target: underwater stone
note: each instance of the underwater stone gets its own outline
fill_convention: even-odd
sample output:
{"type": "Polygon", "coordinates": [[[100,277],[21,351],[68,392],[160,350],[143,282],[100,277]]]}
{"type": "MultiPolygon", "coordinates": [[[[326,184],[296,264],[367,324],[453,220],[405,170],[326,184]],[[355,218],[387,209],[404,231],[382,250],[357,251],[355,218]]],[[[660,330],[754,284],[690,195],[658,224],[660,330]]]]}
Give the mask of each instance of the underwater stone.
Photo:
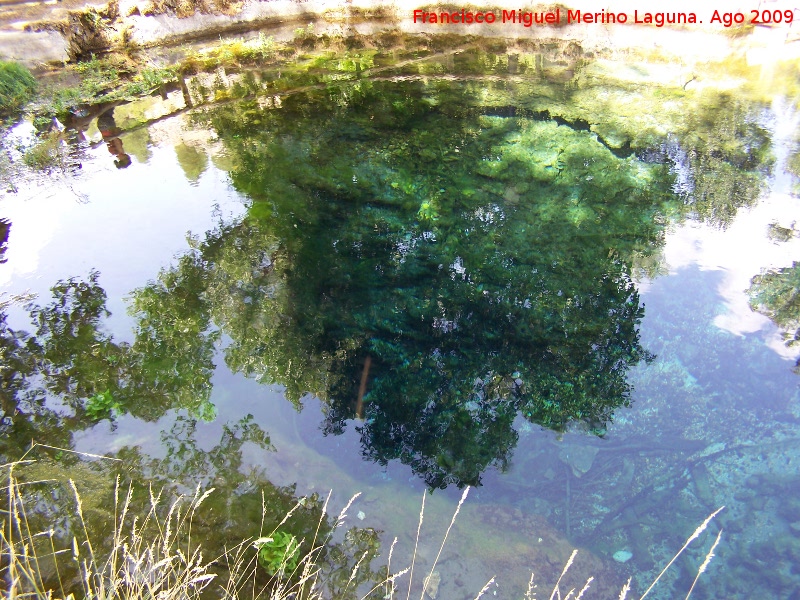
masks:
{"type": "Polygon", "coordinates": [[[713,505],[715,500],[711,488],[710,476],[706,467],[702,464],[696,464],[691,470],[691,474],[695,487],[696,497],[707,506],[713,505]]]}
{"type": "Polygon", "coordinates": [[[741,519],[737,516],[730,514],[726,515],[726,518],[720,519],[720,524],[722,528],[730,533],[738,533],[743,532],[745,528],[744,524],[741,519]]]}
{"type": "Polygon", "coordinates": [[[758,494],[754,490],[750,489],[745,489],[747,490],[742,490],[734,494],[735,499],[741,502],[746,502],[755,497],[758,494]]]}
{"type": "Polygon", "coordinates": [[[777,510],[778,514],[790,523],[794,523],[800,521],[800,499],[791,497],[783,499],[785,500],[778,505],[777,510]]]}
{"type": "Polygon", "coordinates": [[[718,442],[709,445],[703,450],[698,453],[697,458],[709,456],[710,455],[719,453],[725,450],[726,446],[725,442],[718,442]]]}
{"type": "Polygon", "coordinates": [[[424,593],[432,600],[436,600],[438,593],[438,589],[441,581],[441,577],[439,571],[434,571],[426,578],[424,586],[424,593]]]}
{"type": "Polygon", "coordinates": [[[575,477],[579,478],[590,470],[593,464],[595,458],[599,450],[597,447],[589,446],[574,446],[569,448],[562,448],[559,453],[559,459],[570,467],[575,477]]]}
{"type": "Polygon", "coordinates": [[[767,502],[767,498],[763,496],[756,496],[751,499],[748,503],[749,508],[754,511],[760,511],[764,510],[767,502]]]}
{"type": "MultiPolygon", "coordinates": [[[[631,546],[632,553],[636,555],[636,563],[637,569],[644,571],[648,571],[654,567],[654,561],[650,549],[653,545],[654,541],[652,537],[642,527],[637,524],[629,529],[629,542],[631,546]]],[[[665,528],[665,533],[669,529],[665,528]]]]}
{"type": "Polygon", "coordinates": [[[625,550],[619,550],[613,554],[613,559],[617,562],[621,563],[625,563],[632,558],[633,554],[629,551],[625,550]]]}

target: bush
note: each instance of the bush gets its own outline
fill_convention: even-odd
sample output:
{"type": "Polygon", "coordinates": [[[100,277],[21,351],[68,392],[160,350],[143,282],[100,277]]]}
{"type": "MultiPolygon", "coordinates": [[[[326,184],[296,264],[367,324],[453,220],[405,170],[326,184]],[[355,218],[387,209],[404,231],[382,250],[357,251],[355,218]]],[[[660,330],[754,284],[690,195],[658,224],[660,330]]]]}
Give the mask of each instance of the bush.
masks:
{"type": "Polygon", "coordinates": [[[0,118],[6,118],[16,115],[25,104],[31,99],[36,88],[36,80],[27,68],[17,63],[0,60],[0,118]]]}

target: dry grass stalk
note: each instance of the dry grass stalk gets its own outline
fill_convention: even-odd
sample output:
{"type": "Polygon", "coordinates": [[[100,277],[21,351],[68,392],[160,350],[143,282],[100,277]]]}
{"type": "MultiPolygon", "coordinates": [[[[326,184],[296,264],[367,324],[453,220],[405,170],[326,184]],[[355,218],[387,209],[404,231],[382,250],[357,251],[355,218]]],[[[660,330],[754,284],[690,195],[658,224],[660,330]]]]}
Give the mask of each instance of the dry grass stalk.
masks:
{"type": "Polygon", "coordinates": [[[535,588],[539,586],[534,584],[534,573],[531,573],[531,575],[525,595],[523,600],[535,600],[535,594],[536,596],[535,588]]]}
{"type": "Polygon", "coordinates": [[[630,589],[631,578],[629,578],[621,590],[618,600],[626,600],[627,594],[630,591],[631,587],[630,589]]]}
{"type": "Polygon", "coordinates": [[[578,551],[576,548],[572,552],[559,577],[551,594],[549,600],[553,600],[554,598],[558,598],[558,600],[561,600],[560,587],[560,583],[562,579],[569,569],[573,563],[578,551]]]}
{"type": "MultiPolygon", "coordinates": [[[[191,527],[193,516],[214,489],[201,492],[199,485],[191,497],[180,496],[171,503],[165,518],[161,517],[162,494],[149,489],[149,510],[142,520],[137,515],[127,527],[134,493],[130,485],[123,495],[118,478],[114,490],[114,524],[108,558],[100,560],[91,542],[84,518],[82,499],[75,483],[70,481],[83,540],[72,537],[72,558],[80,573],[83,595],[98,600],[141,600],[145,598],[164,600],[190,600],[197,597],[217,576],[208,570],[215,561],[205,562],[199,545],[193,548],[191,541],[191,527]]],[[[0,534],[0,551],[6,558],[5,574],[7,598],[53,599],[54,592],[43,581],[41,560],[54,561],[61,598],[72,596],[64,588],[57,558],[68,551],[55,549],[53,529],[35,534],[31,529],[20,484],[14,475],[14,468],[35,461],[25,460],[0,466],[8,469],[8,513],[0,534]],[[47,548],[46,554],[40,554],[43,539],[47,548]]],[[[219,589],[223,600],[235,600],[245,595],[272,600],[320,600],[326,597],[319,588],[321,572],[317,560],[336,529],[344,522],[348,511],[359,494],[353,496],[339,514],[325,540],[319,537],[331,495],[327,495],[314,536],[306,546],[310,548],[292,573],[274,576],[265,584],[257,584],[258,556],[249,551],[253,540],[248,539],[225,551],[217,560],[228,564],[228,574],[219,589]]],[[[414,568],[424,516],[425,498],[423,494],[411,565],[392,575],[390,570],[396,537],[390,548],[385,579],[368,591],[363,600],[382,587],[384,598],[394,599],[397,578],[409,573],[407,599],[411,592],[414,568]]],[[[706,528],[723,507],[710,515],[694,532],[640,598],[644,599],[677,558],[706,528]]],[[[469,492],[466,487],[456,508],[426,580],[432,576],[454,523],[469,492]]],[[[701,574],[705,572],[721,539],[720,531],[700,567],[686,598],[692,594],[701,574]]],[[[573,550],[550,595],[550,600],[561,600],[560,585],[578,553],[573,550]]],[[[367,557],[367,551],[358,558],[342,593],[346,593],[367,557]]],[[[304,502],[300,499],[273,530],[273,535],[304,502]]],[[[535,599],[534,574],[531,575],[524,599],[535,599]]],[[[631,588],[629,578],[620,592],[618,600],[625,600],[631,588]]],[[[492,577],[474,599],[480,599],[496,580],[492,577]]],[[[591,576],[574,600],[581,600],[593,580],[591,576]]],[[[267,507],[262,493],[262,532],[267,507]]],[[[573,588],[562,600],[572,600],[573,588]]]]}
{"type": "Polygon", "coordinates": [[[418,527],[416,535],[414,549],[412,557],[407,594],[407,600],[410,598],[411,588],[413,580],[414,567],[418,548],[418,544],[422,525],[424,516],[425,499],[427,491],[423,491],[418,527]]]}
{"type": "Polygon", "coordinates": [[[495,581],[495,577],[493,576],[484,586],[475,598],[474,600],[479,600],[495,581]]]}
{"type": "MultiPolygon", "coordinates": [[[[581,600],[584,594],[589,588],[591,583],[594,579],[594,577],[589,577],[584,586],[579,592],[575,599],[576,600],[581,600]]],[[[564,600],[568,600],[573,591],[570,592],[564,600]]]]}
{"type": "MultiPolygon", "coordinates": [[[[448,537],[462,506],[468,494],[470,488],[468,485],[464,490],[451,520],[432,566],[426,579],[427,582],[431,576],[432,576],[447,540],[448,537]]],[[[425,589],[425,585],[423,585],[423,590],[419,600],[424,600],[425,589]]]]}
{"type": "Polygon", "coordinates": [[[718,533],[716,538],[699,569],[697,574],[686,596],[686,600],[688,600],[698,581],[702,572],[703,574],[714,556],[715,556],[714,551],[719,543],[722,535],[722,529],[718,533]]]}
{"type": "MultiPolygon", "coordinates": [[[[386,571],[387,569],[387,574],[391,573],[391,562],[395,546],[398,540],[395,536],[389,550],[386,571]]],[[[389,582],[387,577],[387,581],[384,590],[384,598],[391,598],[393,595],[394,589],[389,590],[389,582]]]]}
{"type": "Polygon", "coordinates": [[[640,598],[642,600],[646,597],[660,579],[664,574],[683,552],[707,527],[713,518],[726,507],[722,506],[706,518],[703,522],[686,541],[682,547],[664,568],[640,598]]]}

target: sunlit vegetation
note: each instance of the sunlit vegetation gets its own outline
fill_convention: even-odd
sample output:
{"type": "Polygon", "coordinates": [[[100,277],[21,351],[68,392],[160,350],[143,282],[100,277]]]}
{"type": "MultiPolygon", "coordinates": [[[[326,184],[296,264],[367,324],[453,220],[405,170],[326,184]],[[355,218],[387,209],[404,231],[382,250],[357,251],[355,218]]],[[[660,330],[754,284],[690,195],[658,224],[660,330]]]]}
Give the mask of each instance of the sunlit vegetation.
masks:
{"type": "MultiPolygon", "coordinates": [[[[400,460],[431,488],[478,486],[488,469],[508,470],[521,432],[532,426],[604,436],[609,422],[633,400],[633,368],[655,357],[638,332],[645,310],[634,280],[663,273],[662,246],[669,225],[692,218],[723,227],[760,198],[773,168],[770,134],[760,116],[767,105],[759,95],[623,82],[570,47],[558,63],[541,50],[493,53],[479,47],[434,56],[431,47],[453,49],[448,39],[396,54],[372,48],[342,52],[316,51],[290,63],[281,61],[296,51],[263,37],[249,42],[236,41],[186,61],[182,70],[124,73],[121,64],[94,59],[78,67],[83,82],[51,105],[66,113],[92,101],[116,102],[186,79],[185,93],[200,109],[191,113],[192,125],[211,131],[223,147],[232,185],[249,200],[247,213],[189,241],[190,249],[130,295],[130,315],[135,321],[132,341],[120,341],[106,331],[106,298],[96,273],[57,282],[52,299],[24,306],[32,326],[22,331],[0,318],[3,389],[0,452],[9,458],[35,438],[69,448],[76,433],[115,424],[127,415],[150,423],[169,418],[160,440],[168,458],[156,459],[137,448],[123,448],[123,478],[183,484],[199,477],[201,494],[216,486],[222,493],[207,499],[218,516],[197,523],[214,549],[262,534],[249,528],[268,504],[268,523],[279,523],[295,490],[270,487],[261,473],[242,474],[244,444],[271,451],[270,435],[250,416],[223,425],[219,443],[210,448],[198,441],[203,422],[215,419],[211,380],[218,362],[265,384],[277,384],[298,410],[310,394],[322,399],[322,430],[331,436],[356,427],[363,457],[382,465],[400,460]],[[262,503],[252,485],[266,486],[269,502],[262,503]]],[[[684,392],[689,407],[703,373],[720,370],[716,358],[700,361],[696,355],[709,339],[737,355],[738,341],[698,325],[679,346],[653,342],[679,355],[638,381],[684,392]]],[[[329,597],[355,595],[357,586],[380,582],[378,572],[359,568],[353,556],[375,557],[379,532],[355,529],[341,546],[321,550],[319,568],[331,571],[329,597]]],[[[787,330],[787,342],[797,343],[797,265],[753,279],[753,305],[787,330]]],[[[304,564],[295,549],[321,521],[319,498],[310,497],[308,519],[281,527],[281,535],[261,544],[261,581],[304,564]]],[[[81,146],[55,130],[24,154],[27,167],[46,172],[60,152],[81,146]]],[[[178,142],[173,149],[188,181],[198,183],[211,163],[223,164],[199,145],[178,142]]],[[[607,513],[585,527],[598,540],[623,530],[620,505],[611,499],[607,513]]],[[[691,311],[711,323],[715,296],[695,296],[691,311]]],[[[640,566],[650,560],[649,541],[640,537],[635,547],[640,566]]],[[[654,512],[668,490],[638,503],[638,510],[654,512]]],[[[770,232],[776,241],[792,239],[795,228],[775,225],[770,232]]],[[[61,451],[49,455],[58,469],[76,464],[61,451]]],[[[305,28],[296,40],[314,47],[323,45],[305,28]]],[[[143,133],[138,142],[144,156],[149,142],[143,133]]],[[[133,497],[148,515],[147,497],[133,497]]],[[[108,485],[100,496],[110,507],[108,485]]]]}
{"type": "MultiPolygon", "coordinates": [[[[537,52],[495,54],[476,47],[436,57],[419,47],[393,56],[371,50],[310,55],[276,72],[268,69],[188,81],[188,93],[197,104],[239,98],[243,100],[195,113],[196,124],[214,129],[227,150],[234,186],[254,201],[245,220],[221,225],[151,285],[134,292],[131,310],[140,323],[132,345],[105,340],[115,361],[87,378],[79,393],[95,418],[128,412],[151,419],[170,406],[181,406],[209,419],[214,413],[207,400],[214,345],[222,332],[231,339],[223,354],[230,368],[285,387],[287,398],[299,405],[305,393],[326,400],[325,432],[340,433],[352,417],[360,417],[365,456],[381,463],[400,457],[433,486],[476,484],[489,464],[505,469],[517,438],[511,423],[519,414],[535,424],[561,431],[577,424],[601,435],[615,410],[631,401],[626,370],[651,356],[638,342],[638,324],[644,313],[632,278],[658,254],[669,219],[697,217],[722,225],[758,198],[772,165],[768,135],[757,118],[763,103],[710,90],[697,94],[620,82],[568,46],[563,63],[545,62],[537,52]],[[662,114],[649,110],[667,93],[674,97],[662,114]],[[128,395],[144,389],[152,400],[135,406],[128,395]],[[638,99],[621,106],[609,101],[623,92],[638,99]],[[103,374],[120,367],[136,384],[103,374]],[[369,384],[359,393],[362,376],[369,384]]],[[[82,84],[74,100],[121,98],[124,88],[115,83],[126,66],[95,58],[79,66],[82,84]]],[[[232,42],[217,49],[212,63],[283,60],[273,41],[263,36],[251,42],[232,42]]],[[[196,182],[209,163],[205,153],[185,144],[175,149],[188,178],[196,182]]],[[[142,91],[153,90],[178,72],[135,74],[142,91]]],[[[32,165],[47,162],[47,145],[28,158],[32,165]]]]}
{"type": "Polygon", "coordinates": [[[93,56],[89,60],[75,64],[69,68],[76,73],[79,79],[79,84],[70,86],[53,86],[43,90],[34,108],[35,120],[40,129],[46,129],[53,117],[68,123],[72,113],[83,106],[130,100],[154,93],[168,86],[177,84],[177,66],[138,66],[128,58],[113,55],[107,58],[100,58],[93,56]]]}
{"type": "MultiPolygon", "coordinates": [[[[335,531],[346,524],[347,508],[337,518],[326,514],[331,497],[297,496],[292,488],[281,488],[259,478],[258,488],[242,489],[243,477],[227,480],[220,464],[206,473],[219,475],[212,488],[209,480],[188,488],[177,483],[178,474],[163,469],[164,463],[194,467],[186,451],[203,454],[189,437],[183,438],[184,454],[153,463],[156,468],[148,471],[150,488],[135,483],[145,474],[135,454],[121,453],[122,458],[82,456],[66,449],[34,446],[22,460],[4,465],[8,491],[1,504],[9,515],[0,534],[0,545],[5,559],[0,567],[11,594],[47,599],[56,589],[65,597],[74,593],[91,597],[148,598],[156,594],[161,598],[199,598],[212,589],[221,598],[251,597],[280,600],[294,597],[360,599],[384,596],[392,581],[385,566],[372,565],[380,551],[379,531],[351,526],[345,531],[335,531]],[[266,565],[253,545],[264,548],[270,540],[291,540],[291,552],[282,552],[274,546],[266,565]]],[[[211,450],[230,457],[241,456],[241,440],[239,445],[223,442],[211,450]]]]}
{"type": "Polygon", "coordinates": [[[36,82],[30,71],[22,65],[12,62],[0,60],[0,119],[11,117],[18,113],[33,96],[36,89],[36,82]]]}

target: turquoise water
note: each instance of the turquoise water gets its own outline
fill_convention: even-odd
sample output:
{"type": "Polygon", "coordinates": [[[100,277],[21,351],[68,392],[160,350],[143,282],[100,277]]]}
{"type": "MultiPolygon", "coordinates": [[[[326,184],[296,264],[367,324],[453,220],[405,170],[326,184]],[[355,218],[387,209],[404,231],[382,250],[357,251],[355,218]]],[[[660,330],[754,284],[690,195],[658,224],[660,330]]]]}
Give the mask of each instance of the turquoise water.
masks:
{"type": "MultiPolygon", "coordinates": [[[[579,586],[591,575],[594,597],[616,597],[628,576],[640,594],[701,522],[723,504],[725,508],[654,590],[660,598],[684,596],[718,531],[724,530],[715,557],[693,597],[790,597],[798,587],[800,507],[796,502],[800,406],[795,349],[787,344],[798,331],[796,199],[797,113],[790,80],[777,77],[772,95],[764,91],[762,73],[735,62],[710,67],[704,87],[692,88],[662,75],[671,64],[609,61],[567,49],[499,49],[474,42],[451,50],[319,52],[278,68],[200,76],[186,82],[195,108],[145,127],[136,124],[146,110],[133,104],[113,109],[131,165],[121,169],[91,126],[85,142],[67,138],[73,162],[57,175],[24,182],[0,207],[10,226],[1,278],[5,296],[2,454],[13,459],[35,442],[124,459],[118,464],[73,459],[61,450],[36,449],[45,463],[99,490],[96,509],[102,514],[115,472],[130,480],[217,488],[216,515],[198,525],[212,546],[258,534],[262,488],[276,522],[295,497],[334,491],[334,514],[358,491],[349,517],[358,529],[331,551],[331,596],[347,597],[340,578],[364,551],[386,550],[397,535],[397,565],[413,550],[421,496],[430,489],[418,565],[430,568],[462,487],[473,486],[436,568],[441,575],[439,598],[473,597],[493,575],[497,597],[522,598],[533,570],[541,593],[552,588],[573,547],[580,553],[561,589],[579,586]]],[[[314,505],[290,524],[298,535],[312,528],[320,512],[314,505]]],[[[64,498],[44,493],[37,497],[42,514],[53,514],[64,498]]]]}

